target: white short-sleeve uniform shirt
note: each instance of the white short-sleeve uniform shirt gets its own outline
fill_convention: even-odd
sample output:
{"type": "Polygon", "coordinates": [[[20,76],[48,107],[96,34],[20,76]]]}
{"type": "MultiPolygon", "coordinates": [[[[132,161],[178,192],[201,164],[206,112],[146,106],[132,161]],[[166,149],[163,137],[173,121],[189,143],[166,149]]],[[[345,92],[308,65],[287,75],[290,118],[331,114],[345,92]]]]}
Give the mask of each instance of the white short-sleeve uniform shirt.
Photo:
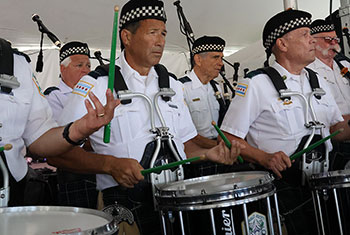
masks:
{"type": "Polygon", "coordinates": [[[5,151],[6,159],[10,171],[13,177],[19,182],[27,173],[27,163],[24,158],[22,151],[23,147],[31,144],[43,134],[50,129],[57,126],[55,122],[52,118],[52,112],[45,98],[42,94],[38,85],[34,80],[32,71],[30,66],[23,56],[15,55],[14,56],[14,75],[18,80],[21,86],[12,90],[11,94],[0,93],[0,108],[1,112],[0,121],[1,125],[0,130],[0,145],[12,144],[13,148],[9,151],[5,151]]]}
{"type": "MultiPolygon", "coordinates": [[[[350,114],[350,88],[349,79],[342,76],[341,72],[339,67],[335,61],[333,61],[333,69],[332,69],[320,60],[316,58],[316,60],[307,66],[317,72],[321,80],[325,80],[342,114],[343,115],[350,114]]],[[[350,68],[350,63],[346,61],[341,61],[344,67],[350,68]]]]}
{"type": "MultiPolygon", "coordinates": [[[[238,85],[239,89],[231,103],[222,125],[221,129],[241,138],[246,138],[249,144],[268,153],[273,153],[279,151],[283,151],[289,156],[296,150],[303,136],[307,135],[311,133],[304,125],[304,109],[305,105],[301,98],[292,95],[292,104],[285,103],[280,99],[277,91],[273,85],[270,78],[264,74],[260,74],[250,78],[241,79],[238,85]]],[[[329,127],[343,120],[340,112],[324,80],[319,78],[320,87],[326,91],[326,94],[319,100],[313,97],[312,102],[318,119],[326,125],[325,135],[329,135],[329,127]]],[[[304,68],[299,76],[291,74],[276,62],[271,66],[276,69],[285,80],[284,81],[289,90],[301,92],[308,97],[311,92],[311,88],[308,79],[308,73],[304,68]]],[[[330,142],[328,142],[330,149],[332,148],[330,142]]],[[[309,111],[309,120],[311,120],[311,116],[309,111]]]]}
{"type": "MultiPolygon", "coordinates": [[[[197,130],[198,134],[211,139],[216,138],[218,134],[214,127],[212,125],[212,121],[218,122],[219,116],[219,111],[220,107],[218,102],[215,96],[215,92],[210,84],[203,84],[199,79],[193,70],[187,75],[192,81],[184,83],[184,94],[185,100],[188,105],[189,110],[194,124],[197,130]]],[[[217,86],[219,91],[221,92],[220,86],[217,86]]]]}
{"type": "MultiPolygon", "coordinates": [[[[154,135],[149,131],[151,128],[149,110],[145,100],[141,98],[134,98],[130,104],[120,105],[115,109],[114,116],[111,122],[111,136],[110,143],[103,143],[103,128],[102,128],[90,136],[91,145],[96,153],[112,155],[121,158],[132,158],[140,161],[147,143],[153,141],[154,135]]],[[[182,84],[170,77],[170,86],[176,93],[169,102],[165,102],[160,97],[158,102],[162,114],[169,129],[170,133],[174,135],[174,141],[181,157],[186,158],[184,150],[184,143],[197,135],[196,129],[193,124],[187,107],[184,101],[182,88],[182,84]]],[[[92,91],[104,105],[106,102],[105,94],[108,86],[108,77],[106,76],[95,79],[87,74],[78,82],[69,98],[70,102],[65,106],[57,123],[64,124],[82,117],[87,112],[83,101],[88,98],[87,93],[92,91]]],[[[140,92],[147,95],[153,100],[154,95],[159,91],[158,76],[153,67],[151,69],[148,76],[142,76],[128,65],[123,52],[116,62],[119,67],[129,91],[140,92]]],[[[110,175],[97,175],[97,188],[101,190],[118,185],[110,175]]],[[[159,119],[155,114],[155,121],[156,127],[161,126],[159,119]]]]}

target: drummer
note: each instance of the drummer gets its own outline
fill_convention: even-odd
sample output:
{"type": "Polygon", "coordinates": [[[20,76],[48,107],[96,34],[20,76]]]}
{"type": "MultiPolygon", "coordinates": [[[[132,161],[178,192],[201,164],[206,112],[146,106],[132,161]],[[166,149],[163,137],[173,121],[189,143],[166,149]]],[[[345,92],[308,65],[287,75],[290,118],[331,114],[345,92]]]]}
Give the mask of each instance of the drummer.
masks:
{"type": "MultiPolygon", "coordinates": [[[[242,89],[238,92],[233,100],[223,121],[222,128],[230,140],[238,140],[247,147],[240,154],[246,160],[260,165],[266,169],[273,171],[280,180],[275,181],[278,191],[280,211],[285,218],[288,234],[317,234],[314,218],[311,198],[301,186],[300,178],[295,172],[291,171],[297,165],[292,163],[288,156],[297,150],[302,141],[303,137],[311,134],[311,130],[305,127],[303,105],[300,98],[292,96],[290,100],[281,99],[269,76],[260,70],[249,73],[247,77],[241,80],[239,85],[242,89]]],[[[310,34],[311,15],[307,12],[296,10],[288,10],[279,13],[272,17],[265,25],[263,32],[263,45],[266,49],[267,57],[274,53],[276,60],[271,67],[279,73],[278,79],[293,91],[297,91],[309,97],[311,90],[309,81],[310,73],[304,67],[315,60],[315,40],[310,34]]],[[[338,123],[343,121],[341,114],[324,80],[317,77],[320,86],[327,92],[319,99],[312,97],[312,104],[318,118],[326,127],[324,131],[327,136],[330,128],[333,132],[340,127],[338,123]]],[[[345,127],[345,131],[336,137],[345,139],[349,137],[349,128],[345,127]]],[[[326,144],[331,148],[330,141],[326,144]]]]}
{"type": "MultiPolygon", "coordinates": [[[[167,33],[165,25],[166,19],[163,2],[156,0],[131,0],[124,5],[120,14],[119,32],[122,52],[116,62],[120,69],[121,76],[130,91],[136,91],[148,95],[152,101],[159,88],[158,81],[160,77],[156,71],[154,65],[158,64],[161,58],[165,43],[165,38],[167,33]]],[[[149,111],[146,103],[140,98],[135,98],[116,110],[115,116],[111,123],[111,143],[107,144],[103,142],[103,132],[102,128],[96,135],[90,135],[90,141],[94,151],[98,153],[109,154],[119,160],[121,165],[129,166],[131,160],[141,162],[154,154],[154,135],[149,130],[151,129],[149,111]]],[[[188,110],[185,105],[182,90],[182,83],[166,75],[160,78],[169,80],[170,87],[177,93],[168,101],[160,97],[158,103],[170,133],[174,135],[175,147],[182,158],[204,155],[208,159],[222,163],[231,164],[235,161],[239,152],[240,147],[235,140],[231,151],[222,143],[211,149],[203,149],[196,145],[192,140],[197,134],[188,110]]],[[[144,201],[153,195],[144,194],[145,190],[135,191],[140,189],[142,185],[137,185],[133,191],[122,186],[131,187],[139,181],[139,177],[134,172],[126,171],[122,173],[122,179],[118,182],[107,175],[97,175],[97,186],[103,193],[103,200],[106,206],[118,202],[132,210],[141,234],[160,234],[159,214],[154,211],[152,199],[144,201]],[[136,196],[141,196],[141,201],[131,201],[136,196]]],[[[83,106],[88,92],[82,94],[78,88],[80,84],[89,87],[89,91],[93,91],[100,99],[104,100],[103,94],[107,86],[108,76],[95,76],[97,71],[81,79],[70,97],[70,102],[64,109],[58,123],[67,123],[87,113],[83,106]]],[[[161,124],[157,115],[156,120],[157,127],[161,124]]],[[[161,152],[167,154],[167,150],[162,148],[161,152]]],[[[141,165],[137,165],[138,171],[142,169],[141,165]]]]}
{"type": "MultiPolygon", "coordinates": [[[[2,112],[0,126],[0,140],[1,146],[8,144],[12,144],[12,149],[0,152],[1,158],[5,164],[9,172],[10,199],[8,206],[24,206],[24,193],[26,182],[26,177],[28,170],[28,165],[24,158],[24,147],[27,147],[28,151],[34,155],[50,158],[63,154],[77,145],[83,144],[88,136],[95,131],[109,122],[113,115],[114,108],[119,104],[117,100],[114,100],[111,91],[107,92],[107,105],[103,106],[92,93],[90,94],[95,108],[93,108],[91,102],[86,102],[84,106],[89,110],[86,115],[80,119],[63,127],[57,127],[57,123],[53,120],[51,110],[38,85],[33,78],[33,74],[29,62],[30,60],[28,56],[13,49],[8,41],[0,38],[0,62],[1,66],[0,71],[1,83],[0,100],[2,112]],[[102,118],[96,114],[105,114],[102,118]]],[[[105,165],[113,164],[114,159],[98,158],[90,159],[92,163],[86,158],[73,157],[65,161],[65,165],[77,170],[90,170],[97,169],[101,172],[110,172],[110,166],[106,167],[105,165]],[[82,164],[76,164],[75,160],[85,162],[82,164]]],[[[3,188],[3,172],[0,172],[0,187],[3,188]]]]}

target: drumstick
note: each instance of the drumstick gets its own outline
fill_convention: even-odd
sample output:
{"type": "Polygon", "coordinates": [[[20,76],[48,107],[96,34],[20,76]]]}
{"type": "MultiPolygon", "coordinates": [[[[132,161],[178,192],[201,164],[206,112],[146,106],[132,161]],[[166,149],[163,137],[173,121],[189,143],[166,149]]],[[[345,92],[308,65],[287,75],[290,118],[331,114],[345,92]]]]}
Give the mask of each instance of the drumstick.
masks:
{"type": "MultiPolygon", "coordinates": [[[[109,74],[108,81],[108,87],[112,92],[113,95],[114,86],[115,72],[115,68],[116,48],[117,35],[118,23],[118,15],[119,7],[116,5],[114,8],[114,20],[113,25],[112,38],[110,56],[109,74]]],[[[109,122],[106,126],[105,124],[104,133],[104,143],[109,143],[110,141],[110,137],[111,131],[110,127],[111,125],[109,122]]]]}
{"type": "Polygon", "coordinates": [[[0,147],[0,152],[7,150],[8,150],[12,149],[12,145],[10,144],[5,144],[4,146],[0,147]]]}
{"type": "Polygon", "coordinates": [[[147,169],[141,171],[141,174],[145,176],[147,174],[151,173],[155,173],[159,174],[162,170],[165,170],[187,163],[200,160],[204,160],[205,158],[205,156],[201,156],[199,157],[195,157],[187,159],[174,162],[160,166],[147,169]]]}
{"type": "MultiPolygon", "coordinates": [[[[225,143],[226,147],[227,146],[230,150],[232,145],[231,143],[220,129],[213,120],[212,123],[212,124],[218,133],[225,143]]],[[[237,158],[240,163],[243,163],[244,162],[242,157],[240,156],[237,157],[237,158]]]]}
{"type": "Polygon", "coordinates": [[[341,128],[328,136],[316,142],[305,149],[302,150],[296,153],[289,157],[291,161],[301,156],[305,153],[310,151],[323,143],[329,139],[340,133],[345,130],[342,128],[341,128]]]}

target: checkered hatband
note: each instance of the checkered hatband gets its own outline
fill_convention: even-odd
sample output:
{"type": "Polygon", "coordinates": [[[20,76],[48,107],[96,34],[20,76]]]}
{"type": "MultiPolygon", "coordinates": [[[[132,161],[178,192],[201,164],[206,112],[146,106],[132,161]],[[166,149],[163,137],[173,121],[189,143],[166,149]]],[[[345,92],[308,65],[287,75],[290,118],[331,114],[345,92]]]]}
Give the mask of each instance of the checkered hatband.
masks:
{"type": "Polygon", "coordinates": [[[192,53],[195,54],[203,52],[212,51],[223,51],[224,49],[224,45],[210,44],[203,44],[205,45],[201,45],[195,48],[193,48],[192,53]]]}
{"type": "Polygon", "coordinates": [[[132,9],[121,16],[119,24],[119,28],[122,29],[126,24],[144,19],[159,19],[165,21],[166,21],[166,15],[164,9],[164,7],[158,6],[141,6],[134,9],[132,9]]]}
{"type": "Polygon", "coordinates": [[[310,25],[311,21],[311,19],[305,18],[301,17],[303,18],[294,19],[284,23],[285,24],[281,25],[269,34],[265,42],[264,41],[264,46],[265,48],[269,48],[273,46],[274,42],[279,38],[286,34],[286,33],[291,31],[294,29],[299,28],[304,26],[308,27],[310,25]]]}
{"type": "Polygon", "coordinates": [[[193,55],[204,52],[223,52],[225,46],[225,42],[222,38],[215,36],[203,36],[194,41],[192,49],[192,53],[193,55]]]}
{"type": "Polygon", "coordinates": [[[88,55],[86,56],[90,57],[90,51],[87,44],[86,43],[78,42],[77,42],[73,41],[75,42],[70,42],[64,45],[60,50],[60,62],[61,62],[66,58],[72,55],[79,54],[84,55],[88,55]]]}
{"type": "Polygon", "coordinates": [[[311,35],[318,33],[326,32],[330,32],[335,30],[334,24],[331,22],[320,19],[313,21],[310,27],[310,31],[311,35]]]}
{"type": "Polygon", "coordinates": [[[289,32],[302,27],[310,27],[311,21],[311,14],[303,11],[290,9],[279,13],[272,17],[265,25],[263,32],[263,45],[267,51],[270,51],[277,39],[281,37],[289,32]]]}

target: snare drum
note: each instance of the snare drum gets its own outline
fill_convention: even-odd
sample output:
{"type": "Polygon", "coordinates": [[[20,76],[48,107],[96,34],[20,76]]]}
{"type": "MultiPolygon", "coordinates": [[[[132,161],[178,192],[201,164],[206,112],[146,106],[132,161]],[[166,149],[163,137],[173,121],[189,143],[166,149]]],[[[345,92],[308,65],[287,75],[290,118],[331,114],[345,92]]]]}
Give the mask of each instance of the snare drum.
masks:
{"type": "Polygon", "coordinates": [[[272,182],[274,178],[267,172],[254,171],[252,172],[243,172],[231,173],[201,177],[174,182],[163,186],[159,186],[155,195],[160,212],[162,221],[164,234],[241,234],[255,234],[273,234],[276,228],[281,235],[281,229],[276,191],[272,182]]]}
{"type": "Polygon", "coordinates": [[[107,235],[116,233],[118,231],[118,227],[111,215],[101,211],[90,209],[70,207],[31,206],[28,207],[14,207],[0,208],[0,234],[13,235],[23,234],[30,235],[76,234],[90,234],[107,235]]]}
{"type": "Polygon", "coordinates": [[[334,171],[312,175],[310,178],[310,185],[313,190],[312,192],[319,234],[350,234],[350,226],[349,222],[350,214],[350,169],[346,170],[334,171]]]}

